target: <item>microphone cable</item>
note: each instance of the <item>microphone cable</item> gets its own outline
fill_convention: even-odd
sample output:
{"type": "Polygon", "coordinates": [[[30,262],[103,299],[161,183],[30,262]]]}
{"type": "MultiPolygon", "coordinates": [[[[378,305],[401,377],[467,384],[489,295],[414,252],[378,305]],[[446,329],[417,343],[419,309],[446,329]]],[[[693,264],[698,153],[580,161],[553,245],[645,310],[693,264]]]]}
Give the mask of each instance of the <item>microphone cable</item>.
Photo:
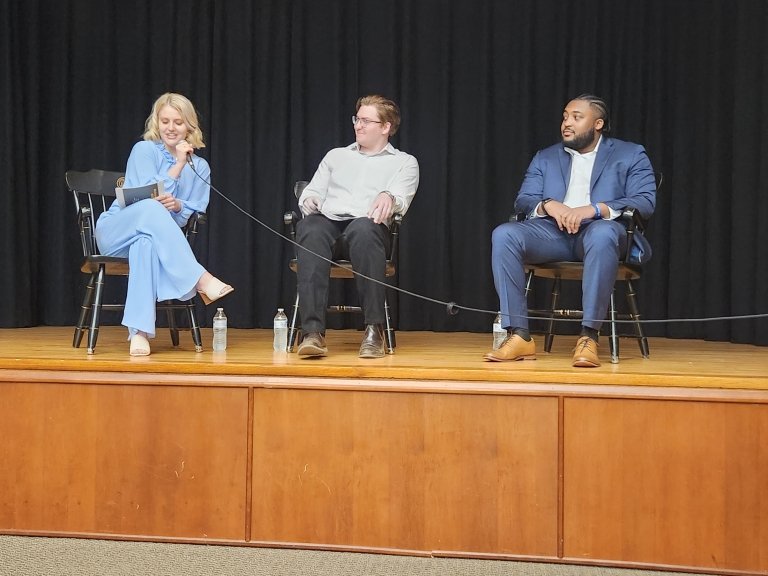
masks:
{"type": "MultiPolygon", "coordinates": [[[[367,276],[354,270],[350,270],[352,274],[366,280],[418,299],[446,307],[446,312],[450,315],[456,315],[460,310],[490,315],[494,317],[500,312],[492,310],[461,305],[455,302],[444,301],[410,291],[367,276]]],[[[194,174],[234,208],[274,235],[302,250],[334,266],[338,266],[333,260],[325,257],[303,246],[294,240],[274,229],[244,209],[219,190],[197,172],[190,156],[188,163],[194,174]]],[[[685,323],[739,320],[768,318],[768,313],[694,318],[658,319],[648,319],[628,320],[616,319],[611,321],[619,324],[633,324],[638,322],[642,324],[685,323]]],[[[552,318],[537,316],[522,316],[529,320],[552,320],[560,322],[579,322],[592,321],[605,322],[606,319],[572,318],[552,318]]]]}

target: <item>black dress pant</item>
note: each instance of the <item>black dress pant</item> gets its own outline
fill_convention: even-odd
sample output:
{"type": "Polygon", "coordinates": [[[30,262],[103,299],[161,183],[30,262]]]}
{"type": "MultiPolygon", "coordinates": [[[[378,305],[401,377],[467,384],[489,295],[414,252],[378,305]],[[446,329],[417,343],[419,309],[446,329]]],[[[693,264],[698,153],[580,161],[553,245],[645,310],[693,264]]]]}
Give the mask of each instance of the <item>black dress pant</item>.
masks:
{"type": "MultiPolygon", "coordinates": [[[[310,214],[297,223],[297,242],[302,246],[328,259],[333,259],[337,240],[344,242],[344,250],[355,271],[383,283],[372,282],[359,276],[354,277],[366,324],[382,324],[386,321],[384,312],[386,257],[389,241],[389,231],[385,224],[376,224],[367,217],[341,221],[331,220],[320,214],[310,214]]],[[[331,263],[299,248],[297,281],[302,329],[304,333],[325,331],[331,263]]]]}

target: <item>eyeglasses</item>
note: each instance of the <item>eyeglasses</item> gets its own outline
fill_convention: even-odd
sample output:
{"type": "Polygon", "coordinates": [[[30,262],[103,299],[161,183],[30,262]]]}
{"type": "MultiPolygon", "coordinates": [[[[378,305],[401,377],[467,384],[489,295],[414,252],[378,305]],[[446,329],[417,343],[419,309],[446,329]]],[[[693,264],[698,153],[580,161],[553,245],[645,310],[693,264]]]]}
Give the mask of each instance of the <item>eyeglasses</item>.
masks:
{"type": "Polygon", "coordinates": [[[382,122],[366,118],[362,118],[358,117],[354,114],[351,119],[353,125],[357,125],[359,121],[359,123],[360,123],[365,127],[369,125],[370,123],[374,123],[381,124],[382,122]]]}

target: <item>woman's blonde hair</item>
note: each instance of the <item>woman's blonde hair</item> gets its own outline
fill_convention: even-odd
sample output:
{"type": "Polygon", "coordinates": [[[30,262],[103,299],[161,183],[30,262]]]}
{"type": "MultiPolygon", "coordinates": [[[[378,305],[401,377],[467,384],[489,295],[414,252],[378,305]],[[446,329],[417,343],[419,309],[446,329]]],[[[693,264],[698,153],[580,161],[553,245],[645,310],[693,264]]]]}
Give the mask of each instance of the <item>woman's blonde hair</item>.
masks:
{"type": "Polygon", "coordinates": [[[191,101],[181,94],[168,92],[162,95],[155,101],[150,114],[145,123],[145,131],[143,135],[143,140],[158,141],[161,139],[159,129],[159,114],[163,107],[167,105],[178,111],[187,126],[189,130],[185,138],[194,149],[205,148],[202,132],[200,128],[197,113],[191,101]]]}

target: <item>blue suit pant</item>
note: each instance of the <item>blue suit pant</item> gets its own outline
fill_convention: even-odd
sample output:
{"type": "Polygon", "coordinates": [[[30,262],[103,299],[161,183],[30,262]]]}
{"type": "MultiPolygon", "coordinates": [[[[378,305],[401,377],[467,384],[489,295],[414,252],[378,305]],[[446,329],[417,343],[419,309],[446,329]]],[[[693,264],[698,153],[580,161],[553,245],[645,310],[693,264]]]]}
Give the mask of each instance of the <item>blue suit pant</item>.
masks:
{"type": "Polygon", "coordinates": [[[554,218],[535,218],[521,222],[509,222],[499,225],[492,233],[492,267],[495,285],[500,301],[502,324],[505,328],[528,328],[528,309],[525,293],[526,276],[525,265],[561,261],[583,261],[582,295],[583,325],[599,330],[607,312],[618,268],[620,255],[624,253],[626,245],[626,230],[621,223],[610,220],[597,220],[585,221],[575,235],[559,230],[554,218]]]}

